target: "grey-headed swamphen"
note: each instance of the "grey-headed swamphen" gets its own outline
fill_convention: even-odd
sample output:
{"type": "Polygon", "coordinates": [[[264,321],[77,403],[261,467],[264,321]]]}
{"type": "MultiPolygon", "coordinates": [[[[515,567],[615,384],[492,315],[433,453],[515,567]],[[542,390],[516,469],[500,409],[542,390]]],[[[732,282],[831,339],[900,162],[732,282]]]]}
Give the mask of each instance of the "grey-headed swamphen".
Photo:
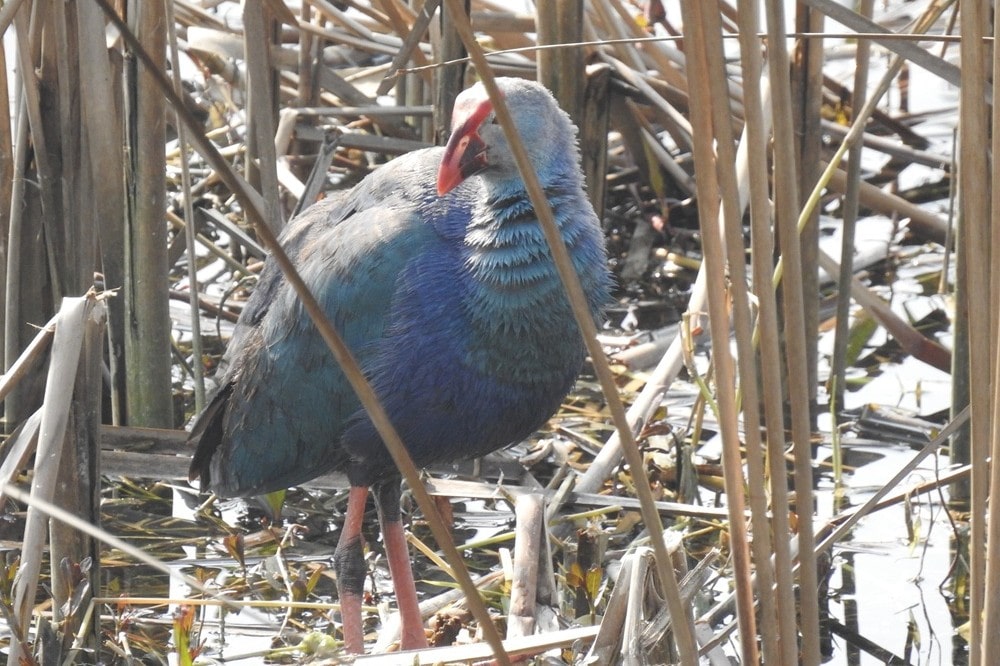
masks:
{"type": "MultiPolygon", "coordinates": [[[[478,83],[457,97],[451,138],[446,148],[420,150],[391,160],[350,190],[316,203],[290,224],[279,241],[358,360],[417,466],[484,455],[530,435],[550,417],[572,386],[584,360],[584,346],[525,187],[484,88],[478,83]]],[[[400,613],[403,649],[426,646],[399,508],[400,481],[397,469],[338,366],[275,263],[268,261],[237,325],[221,367],[218,393],[191,429],[197,447],[189,475],[222,496],[250,496],[301,484],[331,469],[346,472],[351,484],[345,522],[334,557],[347,650],[363,651],[361,607],[365,569],[360,531],[369,488],[373,488],[400,613]]],[[[596,319],[611,297],[602,230],[585,194],[575,128],[542,85],[508,77],[497,80],[549,199],[596,319]]]]}

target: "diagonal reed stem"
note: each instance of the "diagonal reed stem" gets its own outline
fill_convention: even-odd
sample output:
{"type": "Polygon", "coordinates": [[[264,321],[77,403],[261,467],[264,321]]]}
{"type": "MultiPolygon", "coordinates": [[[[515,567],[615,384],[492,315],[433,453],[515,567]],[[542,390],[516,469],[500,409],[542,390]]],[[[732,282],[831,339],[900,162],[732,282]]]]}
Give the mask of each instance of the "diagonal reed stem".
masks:
{"type": "Polygon", "coordinates": [[[532,203],[540,222],[581,331],[623,445],[623,450],[633,475],[643,518],[646,523],[655,554],[657,570],[670,613],[674,620],[674,635],[682,665],[695,666],[698,661],[694,628],[690,612],[684,607],[662,532],[662,524],[657,513],[641,455],[628,423],[623,403],[618,393],[613,374],[598,340],[596,326],[591,318],[583,290],[542,188],[484,55],[477,41],[459,0],[446,0],[446,6],[491,99],[499,123],[503,127],[532,203]]]}
{"type": "Polygon", "coordinates": [[[106,0],[95,0],[157,81],[159,88],[178,116],[191,130],[190,140],[243,205],[251,223],[292,287],[352,386],[417,502],[439,546],[455,570],[458,582],[466,593],[470,610],[476,619],[499,664],[511,664],[498,631],[439,513],[405,447],[374,392],[347,346],[329,321],[263,218],[264,207],[261,195],[250,188],[199,130],[197,121],[193,118],[162,72],[153,65],[142,46],[106,0]]]}

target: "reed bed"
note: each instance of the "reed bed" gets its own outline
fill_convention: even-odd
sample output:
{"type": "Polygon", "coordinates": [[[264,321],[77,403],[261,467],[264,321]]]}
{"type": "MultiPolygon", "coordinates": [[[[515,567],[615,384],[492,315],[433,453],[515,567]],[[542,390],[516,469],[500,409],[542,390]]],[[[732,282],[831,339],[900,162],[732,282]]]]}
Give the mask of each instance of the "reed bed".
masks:
{"type": "MultiPolygon", "coordinates": [[[[1000,579],[990,563],[1000,547],[1000,506],[990,489],[1000,472],[987,462],[1000,452],[999,268],[996,171],[994,17],[989,2],[930,0],[883,9],[866,0],[853,11],[833,2],[545,0],[517,9],[493,0],[208,1],[43,3],[14,0],[0,6],[0,30],[6,38],[0,95],[11,112],[0,116],[0,218],[5,374],[0,382],[7,431],[0,476],[9,524],[0,598],[7,663],[131,663],[141,656],[187,664],[211,658],[341,661],[329,567],[302,549],[300,523],[310,524],[312,542],[343,504],[345,479],[331,474],[287,499],[286,526],[240,521],[187,486],[184,423],[205,403],[209,375],[265,255],[279,262],[366,406],[407,481],[413,545],[436,587],[423,590],[435,647],[406,657],[385,652],[395,639],[393,620],[382,616],[372,653],[352,663],[665,663],[818,664],[829,658],[829,624],[821,614],[831,553],[868,514],[921,493],[945,492],[959,544],[951,587],[967,645],[951,655],[973,666],[998,663],[1000,579]],[[578,124],[590,199],[604,219],[620,297],[603,332],[581,317],[593,366],[547,431],[516,449],[520,464],[492,456],[477,470],[431,470],[429,479],[416,470],[369,386],[275,240],[285,222],[327,190],[349,186],[390,157],[446,138],[452,100],[469,82],[501,75],[539,78],[578,124]],[[954,307],[940,337],[902,316],[856,265],[855,226],[872,213],[906,223],[907,239],[948,257],[935,289],[954,307]],[[844,410],[852,369],[876,328],[897,343],[900,355],[951,375],[951,409],[937,423],[844,410]],[[831,447],[833,469],[842,470],[841,433],[867,427],[887,442],[913,436],[919,448],[859,505],[821,517],[816,508],[821,445],[831,447]],[[954,123],[958,149],[951,156],[921,133],[927,120],[907,110],[904,77],[915,67],[960,92],[954,123]],[[461,544],[445,510],[456,496],[512,510],[514,528],[461,544]],[[951,454],[952,471],[912,489],[906,483],[914,467],[942,450],[951,454]],[[834,348],[822,351],[819,267],[832,279],[834,348]],[[839,259],[820,248],[821,212],[842,218],[839,259]],[[167,589],[120,588],[139,563],[173,581],[167,589]],[[890,186],[915,164],[938,180],[906,191],[890,186]],[[148,520],[149,506],[170,516],[172,503],[192,505],[189,518],[148,520]],[[678,322],[647,323],[670,307],[684,313],[678,322]],[[847,58],[855,63],[850,81],[830,74],[847,58]],[[241,648],[259,633],[268,638],[260,653],[241,648]],[[247,626],[226,627],[235,612],[247,626]]],[[[524,170],[542,223],[558,239],[541,191],[524,170]]],[[[580,291],[571,267],[562,272],[572,302],[580,291]]]]}

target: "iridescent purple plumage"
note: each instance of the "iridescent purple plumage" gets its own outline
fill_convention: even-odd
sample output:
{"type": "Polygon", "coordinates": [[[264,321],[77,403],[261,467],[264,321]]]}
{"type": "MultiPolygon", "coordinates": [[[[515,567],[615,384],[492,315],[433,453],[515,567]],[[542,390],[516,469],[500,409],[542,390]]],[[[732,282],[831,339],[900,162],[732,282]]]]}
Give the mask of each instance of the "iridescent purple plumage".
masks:
{"type": "MultiPolygon", "coordinates": [[[[530,201],[482,86],[464,91],[456,104],[455,136],[447,149],[433,148],[404,155],[381,167],[351,190],[315,204],[288,226],[281,244],[357,358],[418,466],[485,454],[526,437],[546,421],[572,386],[584,359],[583,344],[530,201]]],[[[302,483],[332,469],[346,472],[353,486],[345,529],[335,558],[342,600],[350,598],[344,618],[347,649],[359,652],[363,646],[358,614],[364,573],[358,531],[368,486],[374,486],[388,546],[399,542],[398,471],[325,345],[275,264],[268,262],[238,324],[221,370],[219,392],[191,431],[198,444],[190,475],[223,496],[255,495],[302,483]]],[[[522,80],[501,78],[498,82],[528,149],[584,286],[595,320],[609,300],[610,283],[600,226],[584,192],[575,129],[544,87],[522,80]]],[[[400,596],[405,648],[423,644],[422,629],[400,596]]],[[[412,579],[406,554],[389,554],[393,577],[412,579]]]]}

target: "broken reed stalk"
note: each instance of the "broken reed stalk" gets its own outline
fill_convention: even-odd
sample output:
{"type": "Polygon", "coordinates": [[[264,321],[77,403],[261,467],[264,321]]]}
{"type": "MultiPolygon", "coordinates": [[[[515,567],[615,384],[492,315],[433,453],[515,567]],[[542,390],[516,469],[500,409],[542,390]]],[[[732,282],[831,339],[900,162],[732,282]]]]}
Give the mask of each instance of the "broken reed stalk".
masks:
{"type": "MultiPolygon", "coordinates": [[[[645,545],[631,548],[622,557],[614,588],[610,594],[598,631],[586,656],[585,663],[608,664],[643,664],[666,663],[671,660],[669,647],[662,638],[673,624],[670,615],[662,611],[662,601],[652,584],[651,575],[655,570],[655,553],[645,545]]],[[[664,536],[676,569],[684,576],[681,588],[682,599],[688,604],[706,579],[696,574],[717,558],[718,551],[713,550],[701,561],[692,576],[686,569],[687,556],[682,545],[682,537],[678,532],[668,530],[664,536]]]]}
{"type": "Polygon", "coordinates": [[[543,539],[547,538],[545,524],[544,495],[531,493],[517,496],[514,503],[516,526],[516,534],[514,550],[514,574],[510,596],[510,608],[507,621],[507,639],[534,634],[535,629],[536,595],[539,571],[539,553],[548,549],[543,548],[543,539]]]}
{"type": "MultiPolygon", "coordinates": [[[[85,307],[80,325],[82,329],[81,351],[76,370],[56,486],[60,506],[95,526],[101,525],[101,499],[100,434],[103,354],[109,295],[91,292],[84,296],[85,307]]],[[[60,628],[64,650],[71,645],[74,634],[87,633],[84,610],[91,599],[99,591],[102,578],[100,574],[101,559],[98,541],[51,519],[49,525],[49,546],[53,618],[60,628]]],[[[98,627],[90,627],[89,633],[98,643],[100,632],[98,627]]]]}
{"type": "MultiPolygon", "coordinates": [[[[736,263],[729,262],[730,281],[745,290],[745,261],[743,257],[742,218],[734,166],[736,159],[731,130],[731,119],[718,9],[697,3],[682,3],[689,81],[708,81],[709,85],[689,85],[690,106],[703,252],[709,273],[708,286],[709,315],[716,334],[712,339],[712,359],[716,377],[716,394],[722,445],[723,473],[729,512],[729,530],[742,660],[751,664],[759,662],[751,565],[746,524],[744,517],[746,480],[743,473],[734,362],[730,348],[726,248],[720,228],[720,202],[724,228],[732,239],[731,228],[739,236],[736,247],[729,246],[731,259],[734,251],[738,259],[736,263]],[[721,185],[722,200],[717,196],[721,185]]],[[[738,338],[745,349],[753,343],[748,306],[744,292],[735,294],[733,306],[738,338]]]]}
{"type": "MultiPolygon", "coordinates": [[[[4,443],[3,450],[4,459],[0,467],[0,484],[12,482],[29,464],[35,449],[42,411],[40,407],[30,416],[19,424],[8,437],[4,443]]],[[[4,495],[0,490],[0,500],[4,495]]]]}
{"type": "MultiPolygon", "coordinates": [[[[85,323],[97,300],[89,297],[65,299],[57,317],[43,405],[35,465],[31,488],[31,497],[46,502],[52,502],[58,487],[57,481],[61,461],[66,443],[71,440],[65,436],[70,419],[71,405],[74,382],[65,378],[76,378],[83,344],[85,323]]],[[[48,515],[29,507],[22,543],[22,553],[35,555],[23,558],[13,585],[12,596],[13,623],[9,657],[11,663],[18,663],[31,657],[28,638],[43,559],[36,554],[43,553],[49,528],[48,515]]],[[[52,569],[59,564],[50,562],[52,569]]]]}
{"type": "Polygon", "coordinates": [[[57,315],[43,326],[17,359],[10,365],[8,370],[0,378],[0,401],[4,400],[9,393],[14,390],[20,381],[43,359],[43,355],[48,348],[54,336],[57,315]]]}

